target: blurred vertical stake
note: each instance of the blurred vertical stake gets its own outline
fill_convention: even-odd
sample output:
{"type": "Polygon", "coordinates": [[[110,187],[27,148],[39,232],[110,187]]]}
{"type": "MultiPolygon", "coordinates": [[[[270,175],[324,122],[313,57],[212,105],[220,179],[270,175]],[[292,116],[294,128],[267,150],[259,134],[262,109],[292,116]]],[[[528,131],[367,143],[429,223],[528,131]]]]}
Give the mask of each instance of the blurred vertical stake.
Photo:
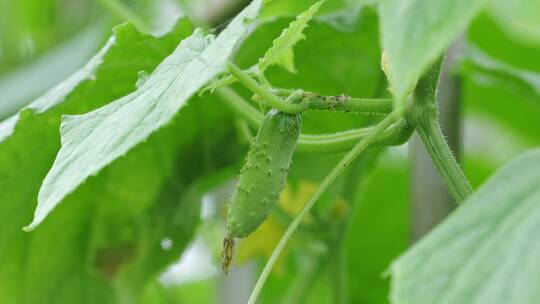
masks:
{"type": "MultiPolygon", "coordinates": [[[[418,135],[414,135],[410,145],[411,173],[411,241],[415,242],[427,233],[450,213],[455,208],[456,204],[446,189],[418,135]]],[[[448,51],[444,62],[439,85],[439,118],[442,130],[450,147],[459,161],[460,158],[460,110],[461,88],[460,78],[452,74],[451,69],[456,62],[461,50],[462,40],[461,38],[454,42],[448,51]]]]}

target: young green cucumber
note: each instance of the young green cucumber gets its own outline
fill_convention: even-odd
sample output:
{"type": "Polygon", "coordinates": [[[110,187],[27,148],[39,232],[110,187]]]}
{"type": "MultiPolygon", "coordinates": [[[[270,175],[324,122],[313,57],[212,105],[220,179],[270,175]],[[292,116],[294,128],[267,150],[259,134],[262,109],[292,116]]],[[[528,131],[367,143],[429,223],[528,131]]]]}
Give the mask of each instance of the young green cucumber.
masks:
{"type": "Polygon", "coordinates": [[[292,157],[296,147],[300,132],[301,120],[299,114],[288,114],[275,110],[271,110],[253,141],[229,206],[228,219],[229,237],[245,237],[258,228],[266,219],[278,200],[280,195],[284,188],[288,171],[290,167],[292,157]]]}

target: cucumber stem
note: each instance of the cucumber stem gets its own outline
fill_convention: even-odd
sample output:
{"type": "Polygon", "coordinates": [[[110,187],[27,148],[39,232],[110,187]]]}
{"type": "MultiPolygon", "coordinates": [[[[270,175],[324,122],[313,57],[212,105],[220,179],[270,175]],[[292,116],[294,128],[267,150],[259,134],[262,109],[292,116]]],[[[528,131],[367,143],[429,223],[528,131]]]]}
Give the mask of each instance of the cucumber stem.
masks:
{"type": "Polygon", "coordinates": [[[301,112],[305,110],[304,105],[287,103],[277,96],[270,92],[256,81],[250,76],[242,70],[232,63],[229,63],[229,72],[241,83],[254,93],[263,99],[267,103],[272,107],[282,112],[293,114],[301,112]]]}
{"type": "Polygon", "coordinates": [[[316,93],[299,90],[278,90],[278,93],[284,93],[293,97],[290,103],[285,101],[278,95],[275,94],[261,85],[247,73],[232,63],[229,63],[229,72],[239,81],[261,99],[272,107],[284,112],[293,114],[309,110],[327,110],[351,112],[356,112],[364,114],[387,114],[391,112],[393,108],[393,99],[355,98],[344,94],[333,96],[327,96],[316,93]]]}
{"type": "MultiPolygon", "coordinates": [[[[348,151],[353,148],[356,143],[367,135],[371,131],[373,127],[367,127],[363,128],[355,129],[329,134],[301,134],[297,148],[297,151],[301,153],[335,153],[348,151]]],[[[215,91],[232,110],[237,114],[242,117],[254,127],[259,129],[264,119],[264,115],[241,96],[232,89],[228,87],[221,87],[215,91]]],[[[376,144],[382,146],[398,145],[404,143],[410,136],[412,132],[412,128],[406,119],[402,118],[386,130],[383,133],[377,140],[376,144]]]]}
{"type": "Polygon", "coordinates": [[[295,103],[305,104],[306,110],[325,110],[351,112],[362,114],[374,115],[383,114],[387,114],[391,112],[393,108],[393,100],[384,98],[358,98],[349,96],[345,94],[337,95],[324,95],[317,93],[301,90],[277,89],[276,91],[278,95],[289,95],[296,93],[295,103]]]}

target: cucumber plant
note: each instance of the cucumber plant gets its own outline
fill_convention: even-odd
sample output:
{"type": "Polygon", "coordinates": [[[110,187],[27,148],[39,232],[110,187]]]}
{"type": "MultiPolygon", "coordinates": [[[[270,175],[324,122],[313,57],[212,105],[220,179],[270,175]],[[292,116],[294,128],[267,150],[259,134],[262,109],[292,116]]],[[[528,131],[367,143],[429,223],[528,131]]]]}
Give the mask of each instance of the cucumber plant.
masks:
{"type": "MultiPolygon", "coordinates": [[[[540,224],[540,152],[533,148],[493,173],[506,159],[540,143],[537,121],[540,102],[538,52],[538,1],[460,0],[381,0],[377,1],[305,0],[241,1],[208,16],[215,29],[180,17],[160,36],[150,34],[167,14],[151,15],[179,4],[189,16],[195,6],[214,5],[209,1],[142,1],[104,0],[85,4],[83,11],[95,5],[99,16],[87,18],[91,29],[72,39],[99,39],[117,20],[129,22],[115,26],[111,38],[83,68],[15,113],[9,111],[26,100],[30,93],[16,94],[36,79],[24,75],[46,75],[58,72],[59,61],[77,42],[50,53],[49,64],[36,64],[7,75],[31,50],[31,39],[41,49],[63,36],[62,28],[44,31],[56,35],[37,35],[39,27],[29,17],[42,2],[52,9],[52,0],[29,0],[19,7],[6,5],[20,20],[6,15],[0,23],[0,39],[0,59],[16,58],[0,68],[0,106],[6,100],[0,135],[0,303],[71,303],[83,299],[90,303],[224,303],[213,288],[218,272],[209,271],[201,286],[162,284],[170,273],[158,277],[185,252],[194,253],[201,243],[216,267],[220,253],[225,274],[247,260],[261,267],[257,282],[244,282],[250,291],[226,290],[249,304],[270,303],[536,303],[540,297],[536,232],[540,224]],[[437,187],[438,179],[458,208],[419,242],[410,246],[407,225],[411,220],[432,223],[437,215],[408,213],[407,180],[416,192],[437,187]],[[423,185],[407,178],[405,153],[404,146],[419,145],[424,148],[438,177],[423,185]],[[442,115],[451,115],[454,123],[466,123],[465,168],[460,164],[441,128],[442,115]],[[451,104],[465,103],[465,119],[439,105],[444,95],[452,95],[451,104]],[[453,46],[462,45],[460,61],[452,66],[453,46]],[[457,77],[463,85],[447,86],[448,78],[457,77]],[[21,54],[13,56],[16,43],[22,45],[21,54]],[[479,128],[470,141],[471,127],[479,128]],[[390,282],[380,277],[389,273],[390,282]]],[[[191,262],[179,264],[186,273],[201,273],[191,262]]]]}

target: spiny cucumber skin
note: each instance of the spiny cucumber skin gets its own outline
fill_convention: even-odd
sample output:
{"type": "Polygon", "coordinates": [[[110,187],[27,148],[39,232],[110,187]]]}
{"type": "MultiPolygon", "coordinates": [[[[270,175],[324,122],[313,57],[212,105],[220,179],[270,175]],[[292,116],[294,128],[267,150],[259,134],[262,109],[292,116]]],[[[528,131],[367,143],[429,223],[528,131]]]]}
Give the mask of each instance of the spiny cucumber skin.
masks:
{"type": "Polygon", "coordinates": [[[230,236],[241,238],[247,236],[258,228],[266,219],[278,200],[280,195],[284,188],[287,176],[300,133],[301,123],[300,116],[284,113],[271,109],[252,144],[231,200],[228,213],[228,228],[230,236]]]}

